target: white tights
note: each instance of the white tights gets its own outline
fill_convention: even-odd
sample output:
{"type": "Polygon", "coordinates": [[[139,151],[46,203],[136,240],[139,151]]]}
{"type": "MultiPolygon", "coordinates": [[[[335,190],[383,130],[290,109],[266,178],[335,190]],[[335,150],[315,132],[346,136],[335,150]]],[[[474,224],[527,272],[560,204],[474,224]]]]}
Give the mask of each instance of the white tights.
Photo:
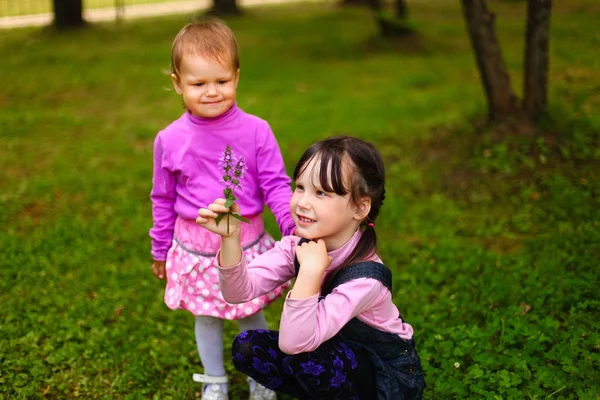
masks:
{"type": "MultiPolygon", "coordinates": [[[[226,372],[224,367],[223,354],[223,320],[215,317],[198,315],[195,320],[195,337],[201,362],[204,367],[204,374],[211,376],[225,376],[226,372]]],[[[243,331],[257,329],[267,329],[267,326],[263,311],[259,311],[258,313],[242,319],[237,320],[240,330],[243,331]]],[[[221,389],[227,394],[227,384],[221,384],[221,389]]],[[[250,380],[250,390],[254,391],[255,382],[250,380]]],[[[206,385],[206,389],[210,385],[206,385]]]]}

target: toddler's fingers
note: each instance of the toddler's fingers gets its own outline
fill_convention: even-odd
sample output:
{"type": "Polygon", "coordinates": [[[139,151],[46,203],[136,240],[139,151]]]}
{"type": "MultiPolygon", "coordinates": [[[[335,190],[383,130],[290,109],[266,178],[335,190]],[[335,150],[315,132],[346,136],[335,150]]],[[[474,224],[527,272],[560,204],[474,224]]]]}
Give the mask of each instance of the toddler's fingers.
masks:
{"type": "Polygon", "coordinates": [[[198,217],[196,220],[196,223],[202,225],[206,224],[208,221],[208,220],[202,217],[198,217]]]}
{"type": "Polygon", "coordinates": [[[224,207],[224,206],[225,205],[214,202],[216,203],[209,204],[208,209],[214,213],[224,213],[230,211],[229,208],[224,207]]]}
{"type": "Polygon", "coordinates": [[[205,208],[202,208],[198,210],[198,215],[201,217],[206,219],[211,218],[215,218],[218,216],[214,212],[210,210],[205,208]]]}

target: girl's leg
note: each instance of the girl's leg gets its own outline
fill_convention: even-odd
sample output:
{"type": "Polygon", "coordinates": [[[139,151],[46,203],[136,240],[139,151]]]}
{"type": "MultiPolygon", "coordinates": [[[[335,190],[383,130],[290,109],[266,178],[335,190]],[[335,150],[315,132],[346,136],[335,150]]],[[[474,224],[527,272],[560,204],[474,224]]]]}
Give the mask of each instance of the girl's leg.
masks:
{"type": "Polygon", "coordinates": [[[241,332],[249,330],[256,330],[260,329],[265,330],[267,329],[267,323],[263,311],[261,310],[255,314],[242,319],[237,320],[239,327],[241,332]]]}
{"type": "Polygon", "coordinates": [[[287,355],[278,348],[279,331],[256,330],[243,332],[235,338],[232,349],[233,363],[237,369],[253,378],[261,384],[278,392],[288,394],[301,399],[374,399],[374,387],[373,372],[368,357],[364,352],[351,349],[346,344],[332,339],[311,352],[294,355],[287,355]]]}
{"type": "MultiPolygon", "coordinates": [[[[252,330],[267,330],[267,323],[263,312],[262,310],[257,313],[237,321],[241,332],[252,330]]],[[[249,382],[249,389],[252,393],[256,388],[256,381],[250,377],[249,382]]]]}
{"type": "MultiPolygon", "coordinates": [[[[224,367],[223,354],[223,320],[214,317],[198,315],[195,321],[195,335],[200,359],[204,367],[204,371],[205,375],[217,377],[225,376],[226,372],[224,367]]],[[[227,384],[220,384],[222,392],[227,393],[227,384]]],[[[208,389],[210,385],[206,385],[204,389],[208,389]]]]}

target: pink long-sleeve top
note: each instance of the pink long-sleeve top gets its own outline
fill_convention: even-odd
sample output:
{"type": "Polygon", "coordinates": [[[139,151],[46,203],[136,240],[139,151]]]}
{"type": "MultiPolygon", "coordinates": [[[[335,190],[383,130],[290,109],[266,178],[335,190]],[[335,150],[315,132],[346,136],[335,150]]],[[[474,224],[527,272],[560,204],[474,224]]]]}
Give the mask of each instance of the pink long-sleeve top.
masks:
{"type": "Polygon", "coordinates": [[[261,214],[265,204],[271,209],[284,236],[290,234],[296,229],[289,210],[289,202],[292,196],[291,181],[286,172],[282,156],[274,135],[267,122],[255,116],[245,113],[235,104],[230,110],[216,118],[202,118],[194,116],[188,111],[158,134],[154,143],[154,157],[153,186],[150,194],[154,224],[150,232],[152,240],[152,255],[155,260],[164,260],[172,243],[174,227],[177,216],[187,219],[196,219],[199,208],[206,207],[219,197],[224,197],[223,172],[218,162],[228,144],[237,157],[243,157],[247,168],[239,189],[235,193],[243,215],[250,217],[261,214]]]}
{"type": "MultiPolygon", "coordinates": [[[[345,324],[355,317],[373,327],[382,331],[398,334],[401,338],[408,339],[412,338],[413,328],[399,318],[399,311],[393,302],[391,293],[380,281],[369,278],[359,278],[339,285],[328,295],[319,302],[319,294],[303,299],[291,299],[289,293],[285,301],[280,326],[279,346],[284,353],[293,354],[312,351],[338,333],[345,324]]],[[[295,276],[294,258],[296,246],[300,238],[295,236],[286,236],[273,247],[247,264],[243,258],[239,264],[232,267],[219,269],[219,277],[222,294],[227,302],[236,303],[248,301],[272,290],[295,276]]],[[[328,253],[333,259],[324,277],[337,269],[357,244],[362,233],[359,229],[344,246],[328,253]]],[[[374,256],[371,261],[381,262],[378,256],[374,256]]]]}

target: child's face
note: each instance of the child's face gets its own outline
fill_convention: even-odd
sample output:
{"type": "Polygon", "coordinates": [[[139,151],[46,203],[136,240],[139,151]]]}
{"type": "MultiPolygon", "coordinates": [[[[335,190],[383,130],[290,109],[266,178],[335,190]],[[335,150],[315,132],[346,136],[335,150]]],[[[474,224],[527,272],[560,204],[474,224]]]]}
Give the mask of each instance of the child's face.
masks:
{"type": "Polygon", "coordinates": [[[180,77],[173,73],[171,76],[175,89],[183,98],[184,104],[195,117],[217,117],[230,109],[236,100],[236,92],[239,76],[239,69],[235,70],[229,62],[225,63],[195,55],[186,54],[182,57],[180,68],[180,77]]]}
{"type": "Polygon", "coordinates": [[[309,163],[302,174],[295,180],[296,188],[290,202],[290,210],[297,228],[296,234],[307,239],[324,239],[328,252],[341,247],[352,237],[366,213],[362,212],[351,202],[349,194],[342,196],[332,192],[324,192],[320,185],[319,176],[320,161],[318,157],[314,157],[309,163]]]}

